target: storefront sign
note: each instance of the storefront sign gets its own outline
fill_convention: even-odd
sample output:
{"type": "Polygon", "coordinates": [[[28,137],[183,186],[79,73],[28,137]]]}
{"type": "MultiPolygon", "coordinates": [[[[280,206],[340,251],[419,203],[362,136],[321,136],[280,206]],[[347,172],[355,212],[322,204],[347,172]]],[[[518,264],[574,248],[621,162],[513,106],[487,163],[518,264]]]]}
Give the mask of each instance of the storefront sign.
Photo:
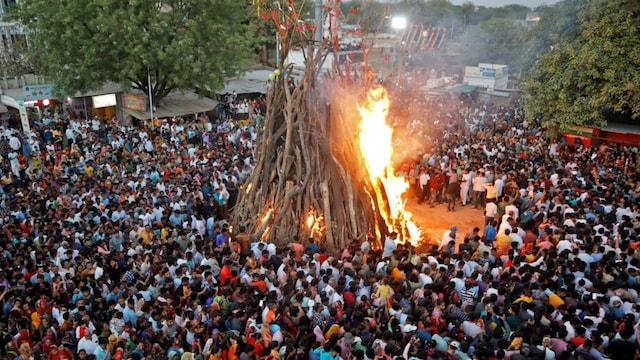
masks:
{"type": "Polygon", "coordinates": [[[93,106],[95,109],[107,107],[115,106],[117,103],[115,94],[106,94],[108,95],[92,96],[93,106]]]}
{"type": "Polygon", "coordinates": [[[144,96],[129,94],[122,94],[122,108],[140,111],[147,111],[147,98],[144,96]]]}
{"type": "Polygon", "coordinates": [[[82,97],[76,98],[69,99],[68,104],[68,109],[72,111],[77,115],[90,113],[93,110],[92,97],[82,97]]]}
{"type": "Polygon", "coordinates": [[[25,102],[38,100],[56,98],[53,95],[53,84],[39,84],[37,85],[27,85],[23,86],[23,93],[25,102]]]}

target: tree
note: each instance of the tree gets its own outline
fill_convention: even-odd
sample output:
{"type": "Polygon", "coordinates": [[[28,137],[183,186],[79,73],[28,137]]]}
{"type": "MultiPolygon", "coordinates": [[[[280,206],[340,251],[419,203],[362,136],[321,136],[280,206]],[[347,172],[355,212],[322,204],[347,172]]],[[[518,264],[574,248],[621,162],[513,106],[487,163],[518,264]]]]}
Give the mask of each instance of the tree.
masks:
{"type": "Polygon", "coordinates": [[[388,21],[385,25],[385,19],[389,12],[388,6],[382,3],[366,1],[352,1],[350,2],[341,2],[341,11],[345,14],[353,14],[358,16],[347,16],[345,20],[349,23],[359,25],[362,29],[364,33],[388,32],[388,29],[383,27],[388,26],[388,21]]]}
{"type": "Polygon", "coordinates": [[[590,1],[566,0],[556,5],[559,13],[568,6],[572,6],[576,21],[569,23],[577,26],[569,32],[570,36],[549,37],[552,41],[548,48],[539,56],[538,61],[530,70],[528,76],[528,91],[530,95],[527,105],[529,116],[543,116],[543,121],[548,127],[563,129],[572,125],[600,125],[604,123],[605,115],[611,113],[633,119],[640,119],[640,90],[637,85],[640,78],[640,3],[630,0],[596,0],[590,1]]]}
{"type": "Polygon", "coordinates": [[[18,18],[28,31],[30,44],[40,58],[40,73],[50,78],[61,93],[68,94],[93,90],[110,81],[118,83],[127,88],[132,87],[148,93],[149,87],[156,102],[168,95],[172,90],[200,88],[217,89],[222,87],[226,77],[237,75],[248,61],[248,46],[243,23],[246,3],[232,0],[201,0],[197,1],[177,0],[87,0],[83,1],[67,0],[57,1],[54,6],[48,0],[30,0],[21,2],[18,18]]]}
{"type": "Polygon", "coordinates": [[[466,29],[467,25],[470,19],[471,13],[472,15],[475,10],[476,6],[471,2],[467,1],[461,5],[460,6],[460,11],[462,15],[463,19],[463,29],[467,30],[466,29]]]}
{"type": "Polygon", "coordinates": [[[260,13],[256,11],[254,7],[248,7],[246,8],[248,24],[247,29],[247,37],[250,41],[250,46],[254,53],[258,58],[261,63],[266,65],[270,64],[269,56],[276,48],[276,29],[261,17],[260,13]]]}
{"type": "Polygon", "coordinates": [[[479,25],[469,27],[462,40],[464,46],[463,57],[465,65],[476,65],[481,62],[488,63],[515,65],[520,58],[523,51],[523,38],[525,31],[524,26],[508,18],[492,18],[483,22],[479,25]]]}
{"type": "Polygon", "coordinates": [[[542,6],[536,9],[540,19],[536,26],[529,29],[525,34],[526,50],[523,54],[522,60],[523,70],[526,72],[539,63],[541,57],[549,51],[554,45],[568,41],[577,37],[580,29],[578,11],[579,7],[585,4],[587,0],[565,0],[553,6],[542,6]]]}

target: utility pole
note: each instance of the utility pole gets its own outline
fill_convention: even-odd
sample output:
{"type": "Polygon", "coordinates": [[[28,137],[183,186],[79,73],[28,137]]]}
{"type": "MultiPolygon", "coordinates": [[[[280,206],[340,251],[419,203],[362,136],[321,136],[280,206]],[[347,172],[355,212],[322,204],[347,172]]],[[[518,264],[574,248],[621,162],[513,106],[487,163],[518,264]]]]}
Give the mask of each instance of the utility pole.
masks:
{"type": "Polygon", "coordinates": [[[154,111],[153,96],[151,78],[150,72],[148,67],[147,71],[148,79],[148,93],[150,106],[149,110],[150,114],[151,129],[154,129],[154,111]]]}
{"type": "Polygon", "coordinates": [[[315,18],[316,26],[315,41],[318,46],[322,45],[323,37],[323,0],[315,0],[315,18]]]}

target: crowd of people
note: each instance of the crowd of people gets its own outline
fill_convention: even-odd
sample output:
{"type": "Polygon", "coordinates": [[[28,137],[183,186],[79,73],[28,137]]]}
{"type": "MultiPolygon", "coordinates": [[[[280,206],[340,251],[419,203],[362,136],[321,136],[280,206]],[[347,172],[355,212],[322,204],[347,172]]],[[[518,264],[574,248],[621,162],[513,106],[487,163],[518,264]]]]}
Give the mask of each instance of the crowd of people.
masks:
{"type": "MultiPolygon", "coordinates": [[[[396,244],[395,236],[351,242],[346,249],[326,249],[320,239],[291,238],[284,247],[250,238],[243,228],[232,228],[227,219],[238,192],[254,165],[258,133],[251,123],[241,126],[231,121],[212,122],[204,116],[158,120],[151,127],[128,128],[110,122],[69,120],[60,115],[43,119],[30,138],[4,128],[0,145],[2,160],[0,218],[0,301],[2,305],[1,354],[7,359],[307,360],[520,359],[635,359],[640,342],[640,309],[638,302],[640,213],[638,151],[636,146],[613,145],[590,148],[547,139],[536,123],[528,123],[519,104],[506,107],[438,100],[432,118],[405,124],[416,137],[429,133],[429,151],[416,152],[414,158],[399,169],[410,181],[414,196],[435,206],[445,201],[450,212],[460,205],[474,206],[486,225],[472,229],[451,228],[430,251],[422,253],[408,245],[396,244]]],[[[397,138],[398,148],[410,139],[397,138]]]]}

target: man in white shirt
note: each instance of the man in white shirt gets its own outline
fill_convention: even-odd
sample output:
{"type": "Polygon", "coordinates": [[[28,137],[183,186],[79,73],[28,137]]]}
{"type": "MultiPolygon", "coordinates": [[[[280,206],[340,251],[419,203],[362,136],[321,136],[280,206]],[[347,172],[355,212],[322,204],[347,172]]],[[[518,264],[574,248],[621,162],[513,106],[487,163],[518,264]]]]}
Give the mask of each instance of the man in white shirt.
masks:
{"type": "Polygon", "coordinates": [[[509,229],[510,233],[513,229],[511,224],[515,222],[514,221],[512,217],[508,217],[507,219],[502,221],[497,232],[498,236],[500,234],[504,234],[506,229],[509,229]]]}
{"type": "Polygon", "coordinates": [[[98,345],[98,338],[95,334],[94,335],[90,329],[86,329],[83,337],[78,341],[77,348],[77,352],[80,352],[81,350],[85,350],[87,354],[93,354],[98,345]]]}
{"type": "Polygon", "coordinates": [[[383,257],[386,258],[390,258],[393,254],[393,253],[396,249],[396,245],[395,240],[397,239],[397,235],[399,235],[395,232],[393,232],[389,234],[389,235],[385,240],[384,244],[383,253],[383,257]]]}
{"type": "Polygon", "coordinates": [[[22,146],[21,143],[20,139],[14,134],[12,134],[9,138],[9,144],[10,148],[14,151],[16,151],[20,150],[22,146]]]}
{"type": "Polygon", "coordinates": [[[426,169],[423,169],[420,174],[418,181],[418,185],[420,190],[420,194],[418,202],[418,204],[420,204],[426,200],[424,199],[429,197],[429,183],[430,177],[426,169]]]}
{"type": "Polygon", "coordinates": [[[446,230],[443,235],[441,246],[442,247],[448,244],[452,240],[457,242],[459,235],[456,230],[458,230],[456,226],[451,226],[450,230],[446,230]]]}
{"type": "Polygon", "coordinates": [[[487,182],[482,169],[472,178],[473,189],[473,193],[474,209],[480,208],[484,206],[485,196],[485,192],[486,190],[484,185],[487,182]]]}
{"type": "Polygon", "coordinates": [[[484,211],[485,219],[485,225],[489,224],[493,219],[494,221],[498,213],[498,208],[495,202],[493,201],[488,201],[485,206],[485,213],[484,211]]]}
{"type": "Polygon", "coordinates": [[[511,217],[515,220],[517,220],[519,217],[519,211],[518,207],[512,204],[510,204],[505,207],[505,214],[510,214],[511,217]]]}
{"type": "Polygon", "coordinates": [[[517,227],[511,230],[513,231],[510,234],[511,242],[517,244],[517,249],[520,250],[522,249],[524,245],[523,243],[523,239],[518,233],[518,229],[517,227]]]}
{"type": "Polygon", "coordinates": [[[498,174],[497,174],[494,184],[495,187],[497,192],[497,197],[496,199],[498,200],[502,198],[503,191],[505,182],[503,176],[498,174]]]}
{"type": "Polygon", "coordinates": [[[466,206],[468,202],[469,198],[469,190],[471,183],[471,174],[470,174],[468,169],[464,169],[461,177],[460,184],[460,196],[461,198],[462,206],[466,206]]]}

